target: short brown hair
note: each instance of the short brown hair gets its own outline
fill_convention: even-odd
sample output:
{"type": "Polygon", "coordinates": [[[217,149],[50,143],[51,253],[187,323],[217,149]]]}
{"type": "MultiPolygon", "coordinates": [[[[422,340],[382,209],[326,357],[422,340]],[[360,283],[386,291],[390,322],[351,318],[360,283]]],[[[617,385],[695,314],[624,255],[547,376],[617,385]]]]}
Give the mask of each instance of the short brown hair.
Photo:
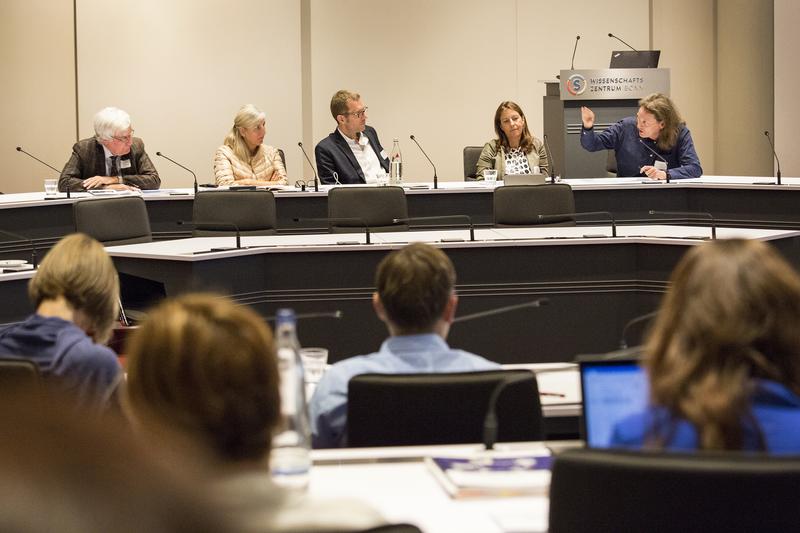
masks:
{"type": "Polygon", "coordinates": [[[347,90],[340,90],[335,93],[331,99],[330,106],[331,114],[336,121],[338,115],[345,115],[348,111],[347,101],[357,101],[362,97],[358,94],[347,90]]]}
{"type": "Polygon", "coordinates": [[[382,304],[390,321],[400,329],[403,334],[429,332],[441,317],[454,290],[456,275],[453,264],[446,254],[439,249],[422,243],[414,243],[392,253],[383,259],[378,267],[376,275],[376,288],[382,304]]]}
{"type": "Polygon", "coordinates": [[[153,417],[202,442],[223,461],[262,460],[269,452],[273,432],[280,421],[279,377],[273,337],[265,322],[250,308],[236,305],[226,297],[203,294],[193,294],[166,301],[150,312],[147,319],[132,338],[128,348],[128,400],[135,413],[144,417],[153,417]]]}
{"type": "Polygon", "coordinates": [[[48,253],[28,286],[28,295],[36,308],[45,300],[53,299],[63,296],[72,308],[81,313],[95,342],[104,343],[109,339],[119,308],[119,286],[118,275],[111,259],[98,241],[84,234],[72,234],[61,239],[48,253]]]}

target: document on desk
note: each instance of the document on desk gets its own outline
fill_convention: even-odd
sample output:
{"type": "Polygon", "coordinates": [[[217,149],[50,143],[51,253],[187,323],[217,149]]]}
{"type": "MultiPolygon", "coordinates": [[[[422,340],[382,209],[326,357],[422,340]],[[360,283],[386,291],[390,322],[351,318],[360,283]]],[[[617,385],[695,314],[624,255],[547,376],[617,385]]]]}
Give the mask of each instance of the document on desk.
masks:
{"type": "Polygon", "coordinates": [[[527,454],[511,453],[478,455],[473,457],[426,457],[426,464],[431,472],[452,498],[504,497],[527,495],[545,495],[549,489],[551,468],[553,459],[547,450],[527,454]]]}

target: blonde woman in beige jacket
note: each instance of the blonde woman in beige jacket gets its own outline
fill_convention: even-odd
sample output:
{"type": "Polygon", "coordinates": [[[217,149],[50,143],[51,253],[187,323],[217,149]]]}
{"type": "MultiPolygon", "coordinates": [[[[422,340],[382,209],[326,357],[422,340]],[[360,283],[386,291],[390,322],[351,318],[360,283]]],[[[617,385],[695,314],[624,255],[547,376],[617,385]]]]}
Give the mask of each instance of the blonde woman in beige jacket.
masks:
{"type": "Polygon", "coordinates": [[[232,129],[224,140],[224,144],[217,149],[214,159],[214,171],[216,184],[220,186],[241,185],[283,185],[287,184],[286,171],[278,150],[274,147],[263,144],[265,133],[265,114],[250,103],[238,110],[232,129]]]}

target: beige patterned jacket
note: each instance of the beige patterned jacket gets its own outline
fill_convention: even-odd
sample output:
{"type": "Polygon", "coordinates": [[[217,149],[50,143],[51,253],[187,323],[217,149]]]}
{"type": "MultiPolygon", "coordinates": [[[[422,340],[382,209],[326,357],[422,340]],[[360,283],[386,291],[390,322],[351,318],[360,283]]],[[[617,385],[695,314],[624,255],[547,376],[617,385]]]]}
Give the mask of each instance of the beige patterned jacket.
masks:
{"type": "Polygon", "coordinates": [[[216,184],[220,186],[239,185],[283,185],[287,183],[285,168],[277,149],[271,146],[261,145],[255,155],[248,161],[240,161],[228,146],[224,145],[217,149],[214,159],[214,171],[216,184]]]}

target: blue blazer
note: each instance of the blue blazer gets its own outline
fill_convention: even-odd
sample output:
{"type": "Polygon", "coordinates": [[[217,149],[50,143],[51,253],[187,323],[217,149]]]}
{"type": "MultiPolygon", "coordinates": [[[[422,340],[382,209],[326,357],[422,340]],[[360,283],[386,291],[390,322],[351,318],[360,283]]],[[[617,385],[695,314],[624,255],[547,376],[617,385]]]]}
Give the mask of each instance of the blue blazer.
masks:
{"type": "MultiPolygon", "coordinates": [[[[333,173],[337,172],[339,184],[353,184],[366,183],[363,172],[348,144],[339,132],[338,128],[315,146],[315,157],[320,181],[324,184],[335,184],[333,173]]],[[[389,173],[389,159],[381,156],[383,149],[378,138],[376,130],[366,125],[364,133],[367,137],[381,164],[385,171],[389,173]]]]}

